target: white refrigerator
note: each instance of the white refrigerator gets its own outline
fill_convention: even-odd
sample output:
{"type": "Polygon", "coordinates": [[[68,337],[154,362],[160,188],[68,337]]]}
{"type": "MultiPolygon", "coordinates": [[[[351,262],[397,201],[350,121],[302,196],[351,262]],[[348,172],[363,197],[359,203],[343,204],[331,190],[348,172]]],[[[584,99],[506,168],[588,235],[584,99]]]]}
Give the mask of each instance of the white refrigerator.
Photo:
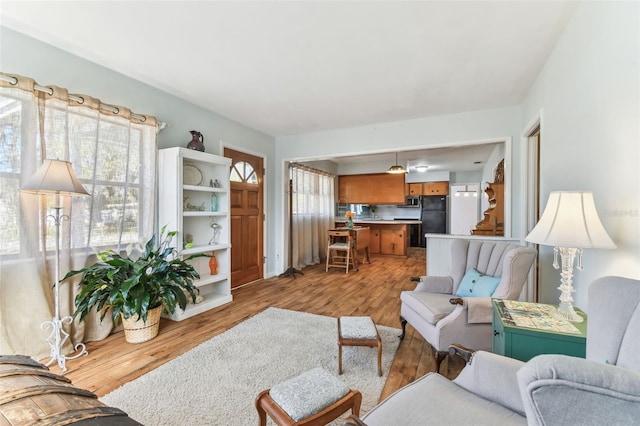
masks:
{"type": "Polygon", "coordinates": [[[450,234],[455,235],[471,235],[471,231],[480,220],[480,184],[452,184],[450,188],[450,234]]]}

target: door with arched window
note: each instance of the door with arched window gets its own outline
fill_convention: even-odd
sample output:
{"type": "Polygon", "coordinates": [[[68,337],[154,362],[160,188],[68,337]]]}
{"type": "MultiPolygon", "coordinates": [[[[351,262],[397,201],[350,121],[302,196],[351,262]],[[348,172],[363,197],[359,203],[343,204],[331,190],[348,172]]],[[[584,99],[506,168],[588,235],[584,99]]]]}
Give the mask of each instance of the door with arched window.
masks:
{"type": "Polygon", "coordinates": [[[224,156],[232,159],[230,175],[230,197],[231,235],[231,287],[235,288],[241,285],[263,278],[263,219],[263,181],[264,171],[262,158],[225,148],[224,156]]]}

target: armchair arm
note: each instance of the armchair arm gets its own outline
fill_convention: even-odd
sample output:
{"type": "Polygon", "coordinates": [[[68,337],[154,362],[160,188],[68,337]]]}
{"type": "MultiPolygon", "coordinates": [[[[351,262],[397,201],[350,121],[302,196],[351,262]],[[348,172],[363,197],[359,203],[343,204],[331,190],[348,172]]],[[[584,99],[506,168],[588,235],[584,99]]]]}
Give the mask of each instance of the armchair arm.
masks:
{"type": "Polygon", "coordinates": [[[463,298],[464,304],[467,308],[468,311],[467,322],[471,324],[476,323],[491,323],[492,321],[493,309],[492,302],[490,297],[467,297],[463,298]]]}
{"type": "Polygon", "coordinates": [[[562,355],[540,355],[529,361],[517,374],[521,393],[529,425],[564,424],[600,425],[605,424],[634,424],[640,417],[640,373],[612,365],[602,364],[593,361],[562,355]]]}
{"type": "Polygon", "coordinates": [[[414,291],[421,291],[434,293],[438,293],[451,294],[453,290],[453,280],[451,277],[437,276],[425,276],[421,278],[414,291]]]}
{"type": "Polygon", "coordinates": [[[492,307],[491,298],[482,297],[480,298],[456,298],[458,297],[449,299],[450,304],[459,305],[467,308],[468,315],[467,320],[468,323],[492,323],[492,307]]]}
{"type": "Polygon", "coordinates": [[[471,361],[453,381],[464,389],[519,413],[524,416],[525,410],[520,395],[516,373],[524,364],[520,361],[484,351],[476,351],[473,356],[471,361]]]}

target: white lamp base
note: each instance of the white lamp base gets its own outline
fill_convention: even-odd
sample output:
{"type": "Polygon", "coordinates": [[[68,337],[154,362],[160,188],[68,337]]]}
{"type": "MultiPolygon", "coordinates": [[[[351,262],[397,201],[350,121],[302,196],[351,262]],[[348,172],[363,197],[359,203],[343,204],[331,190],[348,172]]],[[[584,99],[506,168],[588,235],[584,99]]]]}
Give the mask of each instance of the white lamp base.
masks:
{"type": "Polygon", "coordinates": [[[582,270],[582,265],[581,258],[582,250],[574,248],[554,247],[554,268],[558,269],[557,254],[560,253],[562,267],[561,278],[561,285],[557,288],[561,290],[560,303],[554,315],[555,319],[561,319],[579,323],[583,322],[583,318],[575,312],[572,304],[573,300],[572,293],[575,291],[572,285],[573,265],[577,253],[579,257],[578,269],[582,270]]]}
{"type": "Polygon", "coordinates": [[[570,303],[561,303],[556,310],[553,315],[554,318],[579,323],[583,322],[585,320],[577,313],[576,313],[573,307],[570,303]]]}

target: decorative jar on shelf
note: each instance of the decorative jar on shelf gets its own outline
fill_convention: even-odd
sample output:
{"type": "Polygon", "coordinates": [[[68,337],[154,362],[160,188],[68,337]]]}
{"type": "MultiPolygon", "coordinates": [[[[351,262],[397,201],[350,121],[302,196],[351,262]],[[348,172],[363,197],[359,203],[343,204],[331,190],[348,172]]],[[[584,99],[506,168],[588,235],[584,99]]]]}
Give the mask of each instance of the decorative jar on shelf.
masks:
{"type": "Polygon", "coordinates": [[[190,149],[199,151],[204,152],[205,148],[203,142],[203,135],[199,132],[195,130],[191,130],[190,132],[192,136],[192,140],[187,144],[187,148],[190,149]]]}
{"type": "Polygon", "coordinates": [[[217,275],[218,271],[218,264],[216,256],[214,251],[212,251],[211,254],[209,261],[210,274],[213,275],[217,275]]]}

